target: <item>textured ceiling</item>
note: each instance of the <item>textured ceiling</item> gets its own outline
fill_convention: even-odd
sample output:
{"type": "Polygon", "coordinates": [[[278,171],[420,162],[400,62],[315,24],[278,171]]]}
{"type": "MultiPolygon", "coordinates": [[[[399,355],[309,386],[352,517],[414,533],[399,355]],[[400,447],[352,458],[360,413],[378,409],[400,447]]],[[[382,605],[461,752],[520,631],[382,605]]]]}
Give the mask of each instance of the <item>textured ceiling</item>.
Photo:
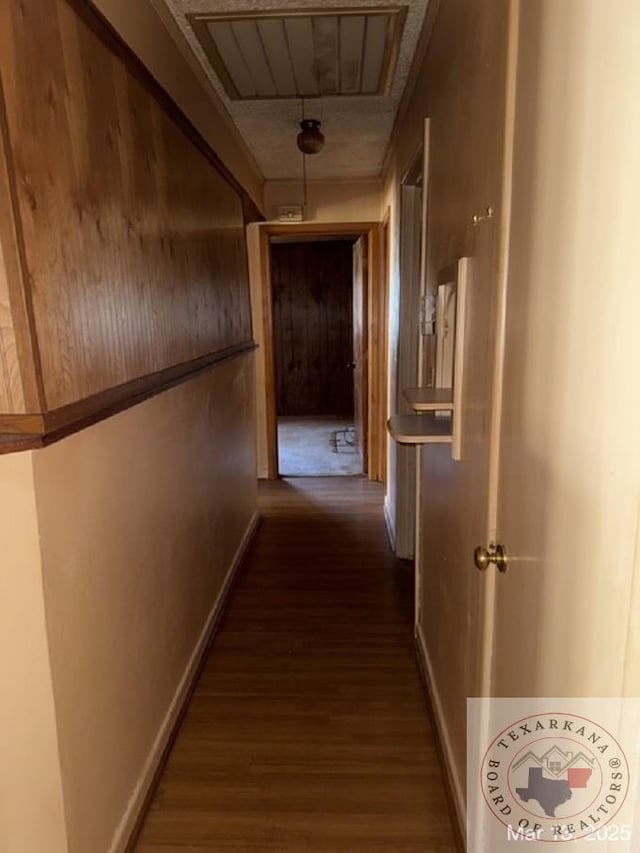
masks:
{"type": "MultiPolygon", "coordinates": [[[[408,0],[406,19],[394,78],[388,95],[310,98],[305,101],[305,116],[321,119],[326,141],[322,153],[307,158],[308,179],[355,178],[375,177],[380,174],[394,119],[408,75],[429,0],[408,0]]],[[[277,4],[261,0],[155,0],[156,4],[163,3],[174,18],[189,48],[195,55],[224,103],[266,178],[270,180],[301,177],[301,157],[295,142],[301,115],[301,102],[294,100],[269,100],[233,101],[227,95],[204,52],[187,18],[188,14],[212,14],[235,13],[273,9],[284,10],[385,7],[391,5],[387,0],[349,0],[345,2],[309,0],[281,0],[277,4]]]]}

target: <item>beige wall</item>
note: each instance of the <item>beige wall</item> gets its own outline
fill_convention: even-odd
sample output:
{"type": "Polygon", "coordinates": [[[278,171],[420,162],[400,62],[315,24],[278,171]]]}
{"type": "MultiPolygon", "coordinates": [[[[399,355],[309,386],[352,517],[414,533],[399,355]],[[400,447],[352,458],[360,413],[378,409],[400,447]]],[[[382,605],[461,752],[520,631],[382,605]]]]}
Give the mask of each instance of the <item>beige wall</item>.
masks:
{"type": "Polygon", "coordinates": [[[44,601],[34,486],[33,453],[0,456],[0,682],[2,686],[2,700],[0,704],[0,728],[2,732],[2,762],[0,768],[0,852],[5,853],[67,853],[64,810],[53,692],[44,614],[44,601]]]}
{"type": "MultiPolygon", "coordinates": [[[[504,85],[504,69],[506,58],[506,24],[508,5],[507,0],[449,0],[440,5],[423,61],[414,74],[415,86],[402,110],[386,160],[382,201],[382,208],[389,217],[390,250],[389,353],[390,414],[402,410],[401,388],[396,388],[399,337],[400,273],[401,182],[419,154],[423,142],[425,119],[430,118],[429,173],[423,180],[427,195],[427,235],[426,290],[433,293],[436,287],[437,272],[465,255],[476,258],[475,266],[484,272],[495,257],[499,238],[498,218],[488,228],[474,229],[471,216],[484,211],[489,203],[498,209],[501,192],[504,85]]],[[[386,510],[393,531],[407,526],[396,518],[396,510],[402,508],[396,485],[406,450],[390,442],[389,447],[386,510]]],[[[479,315],[485,315],[494,294],[486,293],[479,315]]],[[[438,451],[430,449],[429,456],[433,459],[438,451]]]]}
{"type": "MultiPolygon", "coordinates": [[[[395,136],[385,188],[385,203],[392,207],[392,294],[397,301],[399,293],[400,216],[398,186],[421,145],[425,118],[429,118],[429,173],[425,185],[427,196],[427,228],[426,291],[436,292],[438,272],[462,257],[470,257],[464,370],[457,380],[463,384],[463,402],[458,417],[462,434],[461,461],[453,461],[450,445],[430,445],[421,450],[417,523],[418,627],[447,759],[452,769],[456,801],[462,821],[464,815],[466,742],[466,700],[480,691],[483,578],[473,567],[473,547],[487,540],[488,495],[494,346],[497,330],[497,300],[500,258],[504,241],[499,216],[474,228],[471,218],[491,205],[501,212],[509,0],[449,0],[440,6],[425,59],[416,77],[416,86],[395,136]]],[[[392,520],[394,503],[399,507],[392,478],[398,456],[396,447],[390,449],[387,507],[392,520]]],[[[391,336],[390,365],[394,369],[396,337],[391,336]]]]}
{"type": "Polygon", "coordinates": [[[33,465],[41,548],[48,641],[59,738],[60,762],[71,853],[95,853],[121,849],[183,696],[184,688],[215,617],[220,595],[254,515],[256,504],[253,386],[253,355],[245,355],[33,455],[33,465]]]}
{"type": "Polygon", "coordinates": [[[213,623],[225,588],[255,521],[256,495],[254,432],[254,359],[251,353],[222,363],[217,368],[45,449],[0,457],[0,540],[3,546],[0,579],[0,673],[4,687],[0,721],[5,736],[0,784],[0,850],[4,853],[103,853],[122,851],[213,623]]]}
{"type": "MultiPolygon", "coordinates": [[[[252,352],[221,363],[205,373],[42,450],[0,457],[0,676],[3,687],[0,721],[4,737],[0,775],[0,853],[120,853],[126,842],[214,621],[229,579],[256,518],[254,357],[252,352]]],[[[96,0],[96,5],[192,121],[258,205],[262,206],[262,178],[236,133],[165,29],[149,0],[96,0]]],[[[233,284],[236,322],[247,300],[241,208],[234,194],[239,225],[232,250],[242,275],[226,276],[222,254],[211,269],[233,284]]],[[[93,251],[93,273],[113,285],[115,266],[127,252],[120,234],[111,244],[111,259],[93,251]]],[[[7,290],[0,262],[0,332],[5,351],[13,348],[7,316],[7,290]]],[[[118,324],[130,352],[148,343],[155,358],[163,345],[118,324]]],[[[79,48],[66,5],[56,14],[74,50],[79,48]]],[[[119,361],[115,334],[100,351],[107,364],[119,361]]],[[[40,221],[32,236],[39,251],[52,235],[40,221]]],[[[233,327],[231,313],[219,310],[216,325],[224,335],[233,327]]],[[[37,146],[28,122],[17,135],[20,145],[37,146]]],[[[81,325],[84,332],[101,318],[95,303],[81,325]]],[[[79,303],[70,286],[60,287],[60,302],[79,303]]],[[[117,293],[108,309],[133,316],[117,293]]],[[[61,325],[54,316],[53,332],[68,337],[68,316],[61,325]]],[[[11,383],[0,379],[0,402],[8,402],[11,383]]],[[[90,113],[90,130],[97,131],[102,115],[90,113]]],[[[160,259],[152,279],[161,270],[171,278],[171,271],[160,259]]],[[[114,215],[123,215],[121,198],[110,206],[114,215]]],[[[87,359],[86,339],[78,352],[87,359]]],[[[17,32],[25,21],[13,17],[17,32]]]]}
{"type": "Polygon", "coordinates": [[[215,91],[198,65],[189,48],[183,45],[183,39],[162,3],[154,0],[93,0],[94,4],[143,62],[204,137],[232,173],[243,186],[261,210],[263,205],[263,176],[215,91]]]}
{"type": "MultiPolygon", "coordinates": [[[[381,217],[380,209],[382,184],[378,179],[354,181],[309,181],[307,185],[307,206],[305,214],[305,221],[322,222],[354,222],[379,221],[381,217]]],[[[265,182],[265,213],[267,220],[278,221],[278,205],[301,205],[303,201],[303,190],[301,181],[289,181],[280,180],[265,182]]]]}
{"type": "Polygon", "coordinates": [[[636,331],[640,296],[634,259],[640,223],[639,184],[640,112],[633,84],[640,74],[640,8],[630,0],[619,3],[615,15],[598,0],[500,2],[485,0],[451,0],[441,5],[431,43],[388,161],[383,206],[391,205],[392,298],[398,294],[398,184],[418,146],[424,117],[432,119],[427,276],[462,254],[471,258],[467,343],[478,357],[466,365],[463,458],[456,466],[447,447],[424,447],[419,518],[423,538],[419,574],[422,584],[422,635],[431,667],[429,673],[461,818],[464,814],[466,697],[485,690],[491,695],[638,695],[640,676],[639,604],[640,356],[636,331]],[[515,95],[515,122],[512,172],[508,128],[502,129],[500,76],[507,63],[507,11],[522,15],[511,44],[517,54],[517,75],[509,76],[515,95]],[[473,548],[495,537],[511,557],[507,575],[474,571],[473,548]],[[497,216],[474,229],[470,217],[493,204],[497,216]],[[490,636],[469,630],[485,619],[490,636]],[[478,448],[489,448],[488,458],[479,459],[478,448]]]}

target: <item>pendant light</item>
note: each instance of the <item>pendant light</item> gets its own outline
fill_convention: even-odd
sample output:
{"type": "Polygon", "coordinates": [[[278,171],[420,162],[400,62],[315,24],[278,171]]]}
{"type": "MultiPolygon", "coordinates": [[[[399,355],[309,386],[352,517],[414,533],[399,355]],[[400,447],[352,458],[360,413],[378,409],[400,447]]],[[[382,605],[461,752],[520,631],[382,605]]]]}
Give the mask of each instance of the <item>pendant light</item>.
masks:
{"type": "Polygon", "coordinates": [[[316,119],[305,119],[303,118],[300,123],[301,130],[297,137],[297,145],[300,151],[305,155],[313,155],[319,153],[324,146],[325,138],[320,129],[321,125],[320,121],[316,119]]]}
{"type": "Polygon", "coordinates": [[[321,121],[317,119],[305,117],[305,112],[304,95],[301,100],[301,106],[302,118],[300,122],[300,131],[297,136],[297,146],[302,155],[303,210],[306,211],[307,203],[307,191],[306,158],[309,155],[314,155],[320,153],[325,144],[325,138],[321,130],[321,121]]]}

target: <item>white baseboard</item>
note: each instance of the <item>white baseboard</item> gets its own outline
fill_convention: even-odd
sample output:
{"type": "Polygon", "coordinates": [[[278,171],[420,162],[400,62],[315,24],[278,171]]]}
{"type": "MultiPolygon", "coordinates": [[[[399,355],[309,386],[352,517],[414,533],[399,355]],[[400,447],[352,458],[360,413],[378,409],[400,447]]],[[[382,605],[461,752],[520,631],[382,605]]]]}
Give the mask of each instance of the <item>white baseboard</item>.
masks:
{"type": "Polygon", "coordinates": [[[392,526],[390,513],[388,503],[387,497],[386,495],[383,504],[383,511],[387,534],[390,546],[394,554],[396,550],[395,534],[392,526]]]}
{"type": "Polygon", "coordinates": [[[437,734],[445,761],[447,777],[452,794],[461,839],[466,839],[467,823],[467,817],[464,793],[464,782],[460,777],[455,764],[451,742],[441,700],[436,684],[433,671],[424,636],[419,623],[416,627],[416,646],[426,681],[431,705],[436,724],[437,734]]]}
{"type": "Polygon", "coordinates": [[[154,780],[167,745],[199,669],[200,662],[216,628],[235,575],[252,541],[261,519],[260,514],[256,512],[249,523],[202,630],[187,664],[142,770],[138,781],[129,799],[123,816],[115,832],[108,853],[124,853],[127,849],[145,803],[150,788],[154,780]]]}

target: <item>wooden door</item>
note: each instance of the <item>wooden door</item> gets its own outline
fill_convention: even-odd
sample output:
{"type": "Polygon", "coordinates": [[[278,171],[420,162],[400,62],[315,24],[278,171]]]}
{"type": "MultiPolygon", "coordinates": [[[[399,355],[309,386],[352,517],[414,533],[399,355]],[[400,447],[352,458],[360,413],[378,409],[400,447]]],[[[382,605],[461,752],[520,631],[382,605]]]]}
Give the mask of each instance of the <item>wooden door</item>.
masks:
{"type": "Polygon", "coordinates": [[[353,377],[349,365],[352,359],[352,302],[351,293],[352,259],[351,247],[348,240],[278,244],[271,248],[274,337],[274,350],[276,373],[277,415],[299,416],[330,415],[351,418],[353,410],[353,377]]]}
{"type": "Polygon", "coordinates": [[[354,417],[356,444],[362,465],[362,472],[367,474],[367,439],[366,430],[368,411],[367,401],[368,387],[368,353],[366,332],[368,320],[367,311],[368,247],[367,236],[361,236],[353,246],[352,255],[353,262],[352,266],[353,310],[353,349],[352,354],[354,417]]]}

